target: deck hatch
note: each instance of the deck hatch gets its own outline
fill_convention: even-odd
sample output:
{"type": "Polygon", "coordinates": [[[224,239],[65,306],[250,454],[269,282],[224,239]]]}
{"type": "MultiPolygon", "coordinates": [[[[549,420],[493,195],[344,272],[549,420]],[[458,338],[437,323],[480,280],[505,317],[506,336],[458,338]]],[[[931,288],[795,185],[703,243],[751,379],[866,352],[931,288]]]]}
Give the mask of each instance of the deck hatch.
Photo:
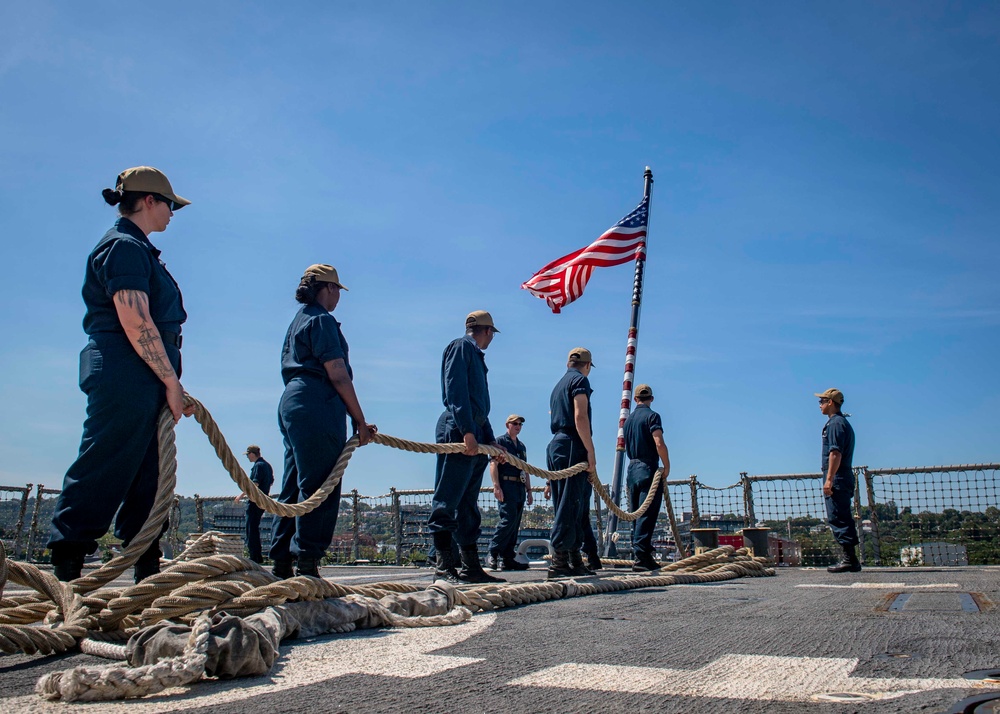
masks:
{"type": "Polygon", "coordinates": [[[981,610],[978,599],[971,593],[937,592],[904,592],[896,595],[886,609],[891,612],[954,612],[979,613],[981,610]]]}

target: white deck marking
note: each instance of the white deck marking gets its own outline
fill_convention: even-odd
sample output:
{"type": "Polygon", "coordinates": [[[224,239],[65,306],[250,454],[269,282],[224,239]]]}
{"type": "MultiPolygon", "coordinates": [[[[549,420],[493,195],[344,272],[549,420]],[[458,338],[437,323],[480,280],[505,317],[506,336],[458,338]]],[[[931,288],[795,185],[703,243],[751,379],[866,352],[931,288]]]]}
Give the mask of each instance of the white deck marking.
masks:
{"type": "Polygon", "coordinates": [[[799,584],[794,587],[799,588],[817,588],[840,589],[878,589],[901,590],[945,588],[956,588],[961,587],[956,583],[925,584],[917,585],[908,585],[901,582],[879,583],[864,583],[856,582],[850,585],[830,584],[799,584]]]}
{"type": "Polygon", "coordinates": [[[907,679],[850,677],[858,663],[858,659],[793,657],[728,654],[699,669],[689,670],[594,664],[563,664],[512,680],[509,685],[678,696],[719,698],[740,700],[806,701],[823,694],[848,692],[862,694],[874,700],[897,698],[907,694],[936,689],[973,689],[983,685],[963,678],[943,679],[907,679]]]}
{"type": "MultiPolygon", "coordinates": [[[[3,699],[5,712],[60,712],[66,714],[77,712],[128,712],[132,714],[149,714],[178,711],[244,700],[317,683],[352,674],[378,675],[411,679],[423,677],[481,661],[477,658],[427,654],[457,644],[486,630],[497,619],[494,613],[476,615],[472,620],[455,626],[402,629],[376,629],[297,642],[292,646],[282,646],[280,656],[269,674],[264,677],[219,681],[204,681],[183,689],[177,688],[140,700],[78,704],[48,702],[35,695],[3,699]]],[[[324,711],[321,703],[317,702],[317,711],[324,711]]]]}

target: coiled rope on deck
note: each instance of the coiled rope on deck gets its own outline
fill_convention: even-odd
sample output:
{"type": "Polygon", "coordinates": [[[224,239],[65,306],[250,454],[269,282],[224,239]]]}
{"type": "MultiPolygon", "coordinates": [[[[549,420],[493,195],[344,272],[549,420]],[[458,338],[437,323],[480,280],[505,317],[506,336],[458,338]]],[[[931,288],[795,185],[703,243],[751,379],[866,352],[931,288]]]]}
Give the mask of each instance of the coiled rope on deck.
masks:
{"type": "MultiPolygon", "coordinates": [[[[318,578],[300,576],[282,581],[249,560],[233,555],[196,556],[198,549],[174,561],[160,573],[128,588],[102,588],[135,563],[160,534],[172,506],[176,475],[176,449],[172,414],[164,407],[157,424],[160,475],[156,496],[147,522],[121,554],[92,573],[65,584],[31,564],[9,561],[0,542],[0,595],[8,580],[32,588],[36,594],[0,599],[0,651],[50,654],[63,652],[82,643],[92,653],[119,656],[122,647],[107,642],[164,619],[195,619],[189,646],[183,656],[143,667],[110,671],[79,668],[47,676],[38,686],[38,692],[49,699],[82,700],[139,696],[200,679],[206,662],[201,642],[208,640],[208,617],[223,610],[241,617],[281,603],[346,597],[365,605],[377,621],[396,627],[418,627],[454,624],[469,618],[471,613],[552,599],[685,582],[702,582],[775,573],[760,562],[727,546],[666,566],[671,575],[616,576],[593,582],[570,581],[475,587],[456,591],[454,608],[445,615],[404,617],[390,612],[376,600],[390,593],[416,592],[422,588],[402,583],[380,583],[351,587],[318,578]]],[[[260,492],[241,468],[208,410],[197,400],[185,394],[185,404],[194,406],[194,415],[229,474],[254,503],[270,513],[292,518],[310,512],[326,499],[341,480],[359,441],[352,437],[323,485],[308,499],[296,504],[283,504],[260,492]]],[[[496,456],[503,453],[511,464],[541,478],[559,480],[584,472],[586,463],[553,473],[533,466],[493,446],[479,445],[479,453],[496,456]]],[[[376,433],[376,443],[419,453],[463,453],[464,444],[423,444],[376,433]]],[[[634,520],[653,502],[659,481],[654,481],[648,497],[633,514],[616,508],[593,473],[590,478],[600,496],[623,520],[634,520]]]]}

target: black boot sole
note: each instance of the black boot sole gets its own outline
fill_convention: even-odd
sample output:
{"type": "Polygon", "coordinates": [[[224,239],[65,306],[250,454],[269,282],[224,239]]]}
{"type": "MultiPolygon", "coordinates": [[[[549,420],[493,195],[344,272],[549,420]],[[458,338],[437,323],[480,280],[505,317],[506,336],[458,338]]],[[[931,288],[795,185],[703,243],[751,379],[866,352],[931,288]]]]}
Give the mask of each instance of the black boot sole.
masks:
{"type": "Polygon", "coordinates": [[[501,570],[506,571],[526,571],[531,567],[527,564],[518,562],[519,561],[512,561],[512,563],[504,563],[501,568],[501,570]]]}
{"type": "Polygon", "coordinates": [[[568,569],[554,569],[550,568],[547,573],[547,580],[551,580],[575,578],[580,576],[575,575],[573,571],[568,569]]]}
{"type": "Polygon", "coordinates": [[[833,566],[826,568],[828,573],[836,574],[848,572],[861,572],[862,569],[860,565],[855,565],[848,564],[833,566]]]}
{"type": "Polygon", "coordinates": [[[281,579],[288,579],[294,577],[294,571],[292,561],[288,561],[286,562],[275,562],[272,568],[272,574],[281,579]]]}

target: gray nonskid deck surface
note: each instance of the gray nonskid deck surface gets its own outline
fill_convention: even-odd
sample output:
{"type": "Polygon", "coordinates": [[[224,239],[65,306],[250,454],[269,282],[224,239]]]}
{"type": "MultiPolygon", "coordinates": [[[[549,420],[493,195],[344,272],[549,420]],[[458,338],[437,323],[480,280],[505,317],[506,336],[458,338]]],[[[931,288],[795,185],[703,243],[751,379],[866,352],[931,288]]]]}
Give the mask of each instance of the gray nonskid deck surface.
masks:
{"type": "MultiPolygon", "coordinates": [[[[944,712],[962,698],[987,691],[961,678],[966,671],[1000,667],[998,613],[1000,568],[955,568],[936,570],[869,569],[859,574],[831,575],[822,570],[779,569],[778,577],[735,580],[714,584],[660,588],[561,600],[479,615],[461,626],[412,630],[379,630],[319,638],[286,646],[269,677],[221,682],[203,682],[186,690],[122,704],[75,705],[49,704],[32,694],[34,683],[42,673],[82,664],[105,666],[109,662],[77,653],[57,658],[0,656],[0,693],[7,711],[181,711],[224,713],[313,711],[332,712],[579,712],[592,710],[678,712],[944,712]],[[914,690],[900,696],[846,704],[818,702],[812,698],[822,693],[860,692],[879,697],[914,690]],[[975,593],[981,612],[965,611],[958,593],[975,593]],[[898,611],[887,610],[899,592],[912,594],[898,611]]],[[[346,584],[392,580],[430,584],[430,571],[401,568],[324,568],[323,575],[346,584]]],[[[542,578],[541,569],[506,575],[514,582],[542,578]]]]}

